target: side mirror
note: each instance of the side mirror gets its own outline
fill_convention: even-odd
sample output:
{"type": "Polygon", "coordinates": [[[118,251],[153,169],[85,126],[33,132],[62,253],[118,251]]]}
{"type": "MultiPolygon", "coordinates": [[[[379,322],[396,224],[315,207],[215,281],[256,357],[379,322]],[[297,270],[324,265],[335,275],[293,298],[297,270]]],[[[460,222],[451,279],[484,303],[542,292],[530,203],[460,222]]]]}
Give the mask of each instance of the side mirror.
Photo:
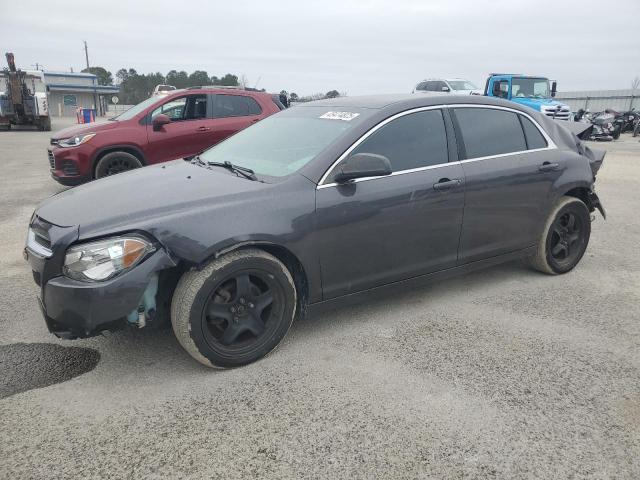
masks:
{"type": "Polygon", "coordinates": [[[171,120],[167,115],[163,114],[158,114],[158,115],[154,117],[152,121],[153,129],[154,131],[158,131],[165,125],[171,123],[171,120]]]}
{"type": "Polygon", "coordinates": [[[495,81],[492,85],[492,93],[494,97],[501,97],[501,92],[500,83],[499,81],[495,81]]]}
{"type": "Polygon", "coordinates": [[[349,157],[343,162],[334,178],[334,182],[342,183],[359,178],[381,176],[390,175],[392,171],[389,159],[384,156],[370,153],[359,153],[349,157]]]}
{"type": "Polygon", "coordinates": [[[450,92],[450,88],[448,86],[444,86],[440,89],[444,92],[450,92]]]}
{"type": "Polygon", "coordinates": [[[557,92],[557,82],[555,81],[553,81],[551,87],[551,97],[555,97],[557,92]]]}

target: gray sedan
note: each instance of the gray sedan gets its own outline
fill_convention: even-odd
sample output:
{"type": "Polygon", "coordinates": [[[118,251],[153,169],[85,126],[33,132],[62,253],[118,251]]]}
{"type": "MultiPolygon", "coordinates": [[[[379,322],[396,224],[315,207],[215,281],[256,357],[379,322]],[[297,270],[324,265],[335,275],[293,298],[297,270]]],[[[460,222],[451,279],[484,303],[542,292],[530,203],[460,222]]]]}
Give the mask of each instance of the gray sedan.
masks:
{"type": "Polygon", "coordinates": [[[548,274],[564,274],[576,267],[588,245],[592,212],[603,209],[594,191],[595,177],[605,155],[588,149],[574,134],[548,118],[515,103],[478,96],[414,96],[345,97],[296,106],[264,120],[191,159],[177,161],[128,172],[61,193],[41,204],[32,216],[25,253],[41,291],[41,305],[49,331],[63,338],[85,337],[125,326],[151,327],[171,321],[179,342],[195,359],[208,366],[233,367],[253,362],[275,349],[296,318],[321,308],[357,301],[389,291],[518,258],[526,258],[534,268],[548,274]]]}

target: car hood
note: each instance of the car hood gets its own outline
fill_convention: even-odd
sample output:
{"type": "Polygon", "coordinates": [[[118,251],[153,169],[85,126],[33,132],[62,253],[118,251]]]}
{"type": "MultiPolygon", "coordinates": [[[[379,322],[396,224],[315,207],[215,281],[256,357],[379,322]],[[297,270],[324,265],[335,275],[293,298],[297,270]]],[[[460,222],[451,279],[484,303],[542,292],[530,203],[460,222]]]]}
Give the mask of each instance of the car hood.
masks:
{"type": "Polygon", "coordinates": [[[61,227],[78,226],[80,239],[136,228],[136,224],[152,222],[154,218],[178,215],[186,211],[223,206],[247,201],[248,195],[268,188],[272,185],[242,178],[222,168],[216,167],[209,169],[180,160],[143,168],[105,178],[67,190],[46,200],[36,209],[36,215],[45,221],[61,227]]]}
{"type": "Polygon", "coordinates": [[[99,123],[95,123],[76,125],[54,132],[51,137],[52,140],[57,140],[69,138],[78,135],[89,133],[95,133],[103,131],[113,130],[114,128],[118,128],[120,122],[116,121],[108,121],[110,122],[99,123]]]}
{"type": "Polygon", "coordinates": [[[553,99],[545,98],[534,98],[518,97],[514,97],[512,100],[523,105],[530,107],[536,110],[540,111],[540,107],[545,106],[562,106],[566,105],[553,99]]]}

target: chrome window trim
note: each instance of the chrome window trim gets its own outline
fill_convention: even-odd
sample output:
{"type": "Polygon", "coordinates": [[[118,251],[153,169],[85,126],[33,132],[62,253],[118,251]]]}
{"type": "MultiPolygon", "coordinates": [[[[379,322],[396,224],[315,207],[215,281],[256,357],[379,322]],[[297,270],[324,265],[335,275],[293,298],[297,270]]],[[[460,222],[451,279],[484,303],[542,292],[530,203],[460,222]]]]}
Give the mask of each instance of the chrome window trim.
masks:
{"type": "Polygon", "coordinates": [[[317,190],[325,188],[337,186],[339,183],[324,183],[327,178],[335,167],[343,160],[356,148],[370,136],[384,126],[394,120],[403,116],[422,111],[450,108],[487,108],[507,111],[522,115],[529,119],[544,137],[547,143],[547,147],[519,151],[473,158],[409,169],[394,172],[389,175],[383,176],[365,177],[354,180],[348,183],[357,183],[363,181],[373,180],[439,168],[446,166],[466,163],[526,153],[543,151],[557,149],[556,145],[545,131],[536,120],[527,113],[513,108],[492,105],[476,104],[445,104],[436,106],[420,107],[398,113],[386,119],[374,126],[353,143],[325,172],[316,188],[317,190]]]}
{"type": "Polygon", "coordinates": [[[35,238],[35,233],[30,227],[28,231],[27,243],[26,248],[32,253],[40,257],[45,258],[50,258],[53,254],[52,250],[49,249],[38,243],[35,238]]]}

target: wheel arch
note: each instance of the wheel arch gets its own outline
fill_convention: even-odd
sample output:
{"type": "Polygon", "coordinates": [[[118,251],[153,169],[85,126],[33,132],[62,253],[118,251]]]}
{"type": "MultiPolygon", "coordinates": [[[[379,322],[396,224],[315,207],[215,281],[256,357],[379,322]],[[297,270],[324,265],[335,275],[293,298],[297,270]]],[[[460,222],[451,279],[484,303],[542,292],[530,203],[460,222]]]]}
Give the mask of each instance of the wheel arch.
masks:
{"type": "Polygon", "coordinates": [[[586,184],[581,184],[564,189],[564,193],[561,193],[558,198],[565,196],[573,197],[579,199],[586,205],[590,212],[593,212],[596,208],[592,200],[593,198],[593,190],[591,186],[586,184]]]}
{"type": "Polygon", "coordinates": [[[231,245],[217,251],[198,264],[195,268],[201,268],[214,259],[231,252],[244,249],[255,248],[262,250],[272,255],[282,262],[289,271],[293,278],[298,295],[297,317],[303,318],[306,314],[309,296],[309,285],[307,272],[303,264],[295,254],[291,250],[284,246],[272,242],[261,240],[252,240],[231,245]]]}

